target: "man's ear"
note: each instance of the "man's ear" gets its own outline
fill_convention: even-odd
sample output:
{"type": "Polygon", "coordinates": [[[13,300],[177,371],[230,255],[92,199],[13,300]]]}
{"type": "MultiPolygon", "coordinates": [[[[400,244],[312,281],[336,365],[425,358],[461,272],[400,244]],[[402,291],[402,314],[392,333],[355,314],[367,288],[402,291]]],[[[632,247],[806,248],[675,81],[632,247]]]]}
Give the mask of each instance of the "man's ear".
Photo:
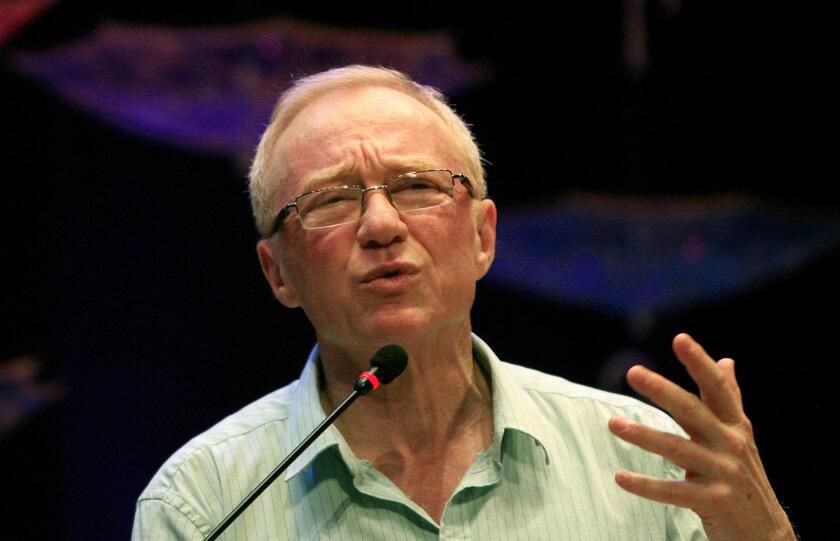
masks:
{"type": "Polygon", "coordinates": [[[476,259],[476,267],[478,271],[478,275],[476,279],[483,277],[489,270],[495,255],[497,211],[494,202],[488,199],[485,199],[478,202],[479,208],[476,218],[476,240],[477,244],[476,259]]]}
{"type": "Polygon", "coordinates": [[[257,244],[257,253],[263,273],[276,299],[285,306],[291,308],[295,308],[300,306],[299,298],[292,285],[287,282],[285,276],[285,271],[276,252],[269,239],[261,239],[257,244]]]}

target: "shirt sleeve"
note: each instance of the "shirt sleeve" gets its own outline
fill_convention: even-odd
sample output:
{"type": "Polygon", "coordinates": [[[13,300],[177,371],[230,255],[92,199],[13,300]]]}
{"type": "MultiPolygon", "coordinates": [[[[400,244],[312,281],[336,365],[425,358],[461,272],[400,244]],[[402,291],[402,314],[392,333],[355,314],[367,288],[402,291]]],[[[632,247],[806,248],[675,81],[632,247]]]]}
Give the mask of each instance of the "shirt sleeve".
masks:
{"type": "Polygon", "coordinates": [[[160,499],[141,499],[137,504],[131,540],[136,541],[166,541],[170,540],[187,541],[202,541],[205,536],[192,520],[174,506],[160,499]]]}
{"type": "Polygon", "coordinates": [[[667,519],[667,541],[704,541],[708,539],[701,522],[699,516],[690,509],[674,506],[668,506],[667,519]]]}

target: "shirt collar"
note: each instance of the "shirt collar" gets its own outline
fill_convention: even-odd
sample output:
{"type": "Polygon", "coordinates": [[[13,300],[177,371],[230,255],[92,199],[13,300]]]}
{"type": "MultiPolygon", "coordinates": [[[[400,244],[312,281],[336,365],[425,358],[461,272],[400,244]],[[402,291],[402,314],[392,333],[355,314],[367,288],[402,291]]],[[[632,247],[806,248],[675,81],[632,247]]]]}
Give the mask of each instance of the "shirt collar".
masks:
{"type": "Polygon", "coordinates": [[[536,444],[543,448],[547,463],[549,457],[544,443],[550,441],[550,429],[541,416],[537,414],[540,410],[526,391],[510,372],[507,365],[501,361],[487,344],[474,334],[472,334],[474,360],[491,376],[493,408],[494,441],[500,444],[506,431],[514,430],[533,439],[536,444]]]}
{"type": "MultiPolygon", "coordinates": [[[[493,408],[494,441],[500,445],[506,430],[515,430],[531,438],[545,450],[544,442],[548,440],[549,429],[535,412],[540,411],[530,397],[509,372],[506,365],[500,360],[485,342],[473,334],[472,338],[474,358],[491,377],[493,408]]],[[[288,440],[290,450],[304,439],[326,416],[321,405],[319,394],[320,365],[319,360],[319,348],[317,343],[311,352],[295,389],[289,423],[288,440]]],[[[293,462],[286,472],[285,479],[289,480],[311,463],[316,457],[329,448],[347,446],[344,438],[334,426],[330,426],[293,462]]]]}
{"type": "MultiPolygon", "coordinates": [[[[320,369],[319,356],[319,348],[316,343],[310,354],[303,371],[295,389],[289,421],[287,442],[289,451],[303,441],[326,416],[320,401],[319,390],[320,369]]],[[[332,447],[346,444],[338,429],[331,425],[294,461],[286,471],[285,478],[288,481],[308,465],[319,455],[324,451],[332,447]]]]}

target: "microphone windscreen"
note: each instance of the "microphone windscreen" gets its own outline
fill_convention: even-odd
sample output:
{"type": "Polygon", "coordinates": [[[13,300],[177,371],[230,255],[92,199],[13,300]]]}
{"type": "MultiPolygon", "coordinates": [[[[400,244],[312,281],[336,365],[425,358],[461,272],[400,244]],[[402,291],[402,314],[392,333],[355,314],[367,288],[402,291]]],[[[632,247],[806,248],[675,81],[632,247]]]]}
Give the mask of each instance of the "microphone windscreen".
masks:
{"type": "Polygon", "coordinates": [[[370,362],[371,366],[377,367],[376,375],[382,384],[388,384],[401,374],[404,370],[408,361],[408,355],[404,348],[395,344],[392,344],[381,347],[373,356],[370,362]]]}

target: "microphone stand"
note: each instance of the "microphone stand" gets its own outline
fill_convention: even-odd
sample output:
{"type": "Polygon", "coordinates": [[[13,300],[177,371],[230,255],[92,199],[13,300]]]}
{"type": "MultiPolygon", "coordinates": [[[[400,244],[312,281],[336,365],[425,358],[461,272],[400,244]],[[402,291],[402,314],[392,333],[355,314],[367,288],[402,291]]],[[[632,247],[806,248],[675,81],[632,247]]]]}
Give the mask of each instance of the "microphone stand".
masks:
{"type": "Polygon", "coordinates": [[[337,417],[359,397],[367,393],[367,391],[360,392],[357,388],[352,391],[349,396],[313,430],[265,479],[251,491],[249,495],[232,510],[210,533],[204,541],[213,541],[268,487],[321,433],[334,423],[337,417]]]}
{"type": "Polygon", "coordinates": [[[286,470],[291,463],[359,397],[377,389],[382,384],[388,384],[403,372],[409,357],[403,348],[395,344],[390,344],[379,349],[372,358],[370,369],[362,372],[354,385],[353,390],[341,404],[336,408],[258,485],[210,532],[204,541],[213,541],[282,473],[286,470]]]}

